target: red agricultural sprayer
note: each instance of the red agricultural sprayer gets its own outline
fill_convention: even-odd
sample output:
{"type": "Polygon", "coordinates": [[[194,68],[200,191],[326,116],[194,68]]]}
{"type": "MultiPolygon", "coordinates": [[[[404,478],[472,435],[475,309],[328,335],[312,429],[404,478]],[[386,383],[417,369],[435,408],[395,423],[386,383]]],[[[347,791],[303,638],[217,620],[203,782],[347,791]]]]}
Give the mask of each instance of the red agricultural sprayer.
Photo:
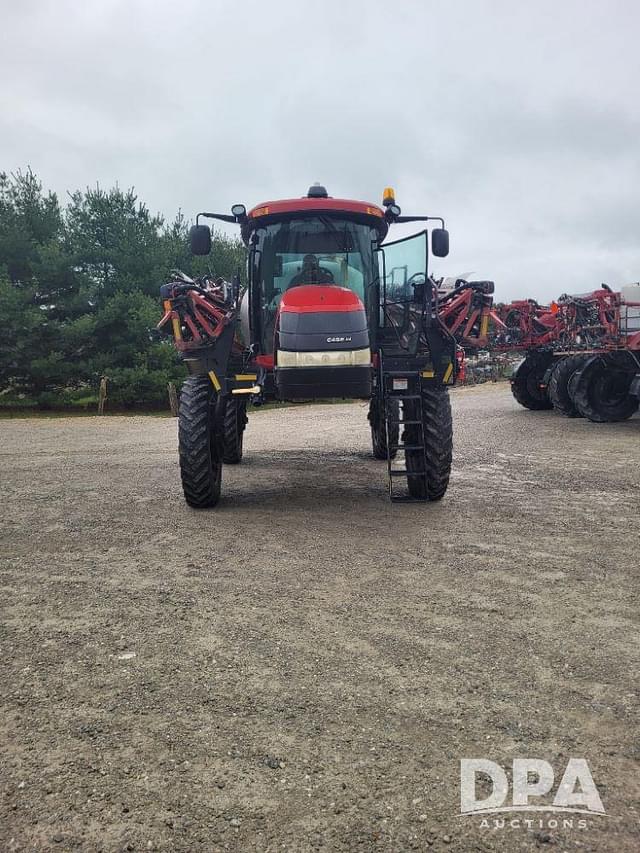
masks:
{"type": "Polygon", "coordinates": [[[483,318],[492,302],[488,289],[468,283],[455,295],[442,300],[428,269],[428,231],[387,242],[389,227],[397,223],[438,221],[429,239],[433,256],[448,255],[449,236],[440,217],[403,216],[391,189],[385,190],[382,207],[366,202],[332,198],[321,185],[313,185],[305,197],[261,203],[248,212],[243,205],[235,205],[230,214],[199,213],[190,235],[193,254],[207,255],[211,248],[211,230],[199,220],[206,218],[237,224],[248,251],[247,277],[230,283],[208,279],[193,281],[182,275],[161,288],[165,313],[159,327],[171,334],[190,374],[182,388],[179,411],[179,455],[185,500],[193,507],[212,507],[219,501],[223,463],[240,462],[248,401],[256,405],[271,400],[299,401],[323,398],[367,399],[374,457],[386,461],[391,499],[438,500],[447,490],[452,456],[452,424],[448,391],[462,368],[463,353],[453,331],[463,338],[487,333],[483,318]],[[399,494],[397,480],[406,482],[406,492],[399,494]],[[393,460],[402,452],[404,464],[393,460]]]}

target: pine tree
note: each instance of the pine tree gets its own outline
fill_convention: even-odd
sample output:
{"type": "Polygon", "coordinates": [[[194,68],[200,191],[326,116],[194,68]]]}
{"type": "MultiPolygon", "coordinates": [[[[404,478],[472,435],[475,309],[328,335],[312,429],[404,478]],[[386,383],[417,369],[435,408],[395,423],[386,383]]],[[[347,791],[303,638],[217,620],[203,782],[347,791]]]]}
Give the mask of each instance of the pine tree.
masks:
{"type": "Polygon", "coordinates": [[[29,171],[9,176],[0,174],[0,309],[9,329],[0,343],[0,395],[9,392],[28,394],[42,405],[66,405],[96,394],[102,376],[109,378],[109,398],[113,404],[138,405],[166,403],[166,383],[181,381],[185,371],[170,343],[158,335],[156,327],[160,314],[158,287],[169,279],[171,270],[177,268],[193,276],[208,272],[230,279],[238,269],[244,270],[246,254],[242,242],[216,233],[211,258],[192,258],[188,248],[188,223],[180,213],[169,226],[138,200],[133,190],[95,188],[72,193],[67,209],[63,212],[54,193],[44,193],[40,181],[29,171]]]}

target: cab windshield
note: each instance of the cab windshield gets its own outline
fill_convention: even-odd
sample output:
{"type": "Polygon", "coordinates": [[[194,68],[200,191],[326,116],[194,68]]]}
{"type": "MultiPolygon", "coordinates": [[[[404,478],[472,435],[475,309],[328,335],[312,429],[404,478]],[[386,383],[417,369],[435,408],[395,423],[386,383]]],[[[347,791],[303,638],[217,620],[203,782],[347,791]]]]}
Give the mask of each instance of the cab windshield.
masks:
{"type": "Polygon", "coordinates": [[[369,286],[377,275],[377,262],[374,268],[374,242],[377,236],[375,230],[367,225],[332,217],[317,216],[301,219],[294,219],[265,226],[256,230],[255,273],[260,283],[262,339],[264,350],[269,351],[272,345],[275,317],[282,294],[294,287],[307,284],[333,285],[347,288],[356,293],[367,307],[369,286]]]}

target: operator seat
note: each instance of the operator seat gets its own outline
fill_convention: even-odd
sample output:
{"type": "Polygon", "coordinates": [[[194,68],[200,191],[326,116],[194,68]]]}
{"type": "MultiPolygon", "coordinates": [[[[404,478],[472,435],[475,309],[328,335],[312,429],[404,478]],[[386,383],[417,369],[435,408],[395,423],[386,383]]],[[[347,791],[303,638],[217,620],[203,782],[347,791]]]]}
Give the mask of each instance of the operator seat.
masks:
{"type": "Polygon", "coordinates": [[[302,268],[292,279],[289,288],[308,284],[334,284],[333,274],[327,269],[320,267],[318,259],[314,254],[306,254],[303,259],[302,268]]]}

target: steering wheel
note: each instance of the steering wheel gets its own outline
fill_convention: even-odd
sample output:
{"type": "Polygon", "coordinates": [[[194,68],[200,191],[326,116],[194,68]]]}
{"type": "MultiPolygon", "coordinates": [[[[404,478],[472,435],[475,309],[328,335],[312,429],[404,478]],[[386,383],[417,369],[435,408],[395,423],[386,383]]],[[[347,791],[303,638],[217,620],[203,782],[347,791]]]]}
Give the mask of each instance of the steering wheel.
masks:
{"type": "Polygon", "coordinates": [[[419,284],[424,284],[426,280],[424,273],[419,272],[414,274],[407,280],[406,285],[411,286],[419,284]],[[420,281],[416,280],[420,278],[420,281]]]}
{"type": "Polygon", "coordinates": [[[332,272],[328,269],[323,267],[319,267],[319,272],[327,279],[324,283],[336,283],[332,272]]]}

